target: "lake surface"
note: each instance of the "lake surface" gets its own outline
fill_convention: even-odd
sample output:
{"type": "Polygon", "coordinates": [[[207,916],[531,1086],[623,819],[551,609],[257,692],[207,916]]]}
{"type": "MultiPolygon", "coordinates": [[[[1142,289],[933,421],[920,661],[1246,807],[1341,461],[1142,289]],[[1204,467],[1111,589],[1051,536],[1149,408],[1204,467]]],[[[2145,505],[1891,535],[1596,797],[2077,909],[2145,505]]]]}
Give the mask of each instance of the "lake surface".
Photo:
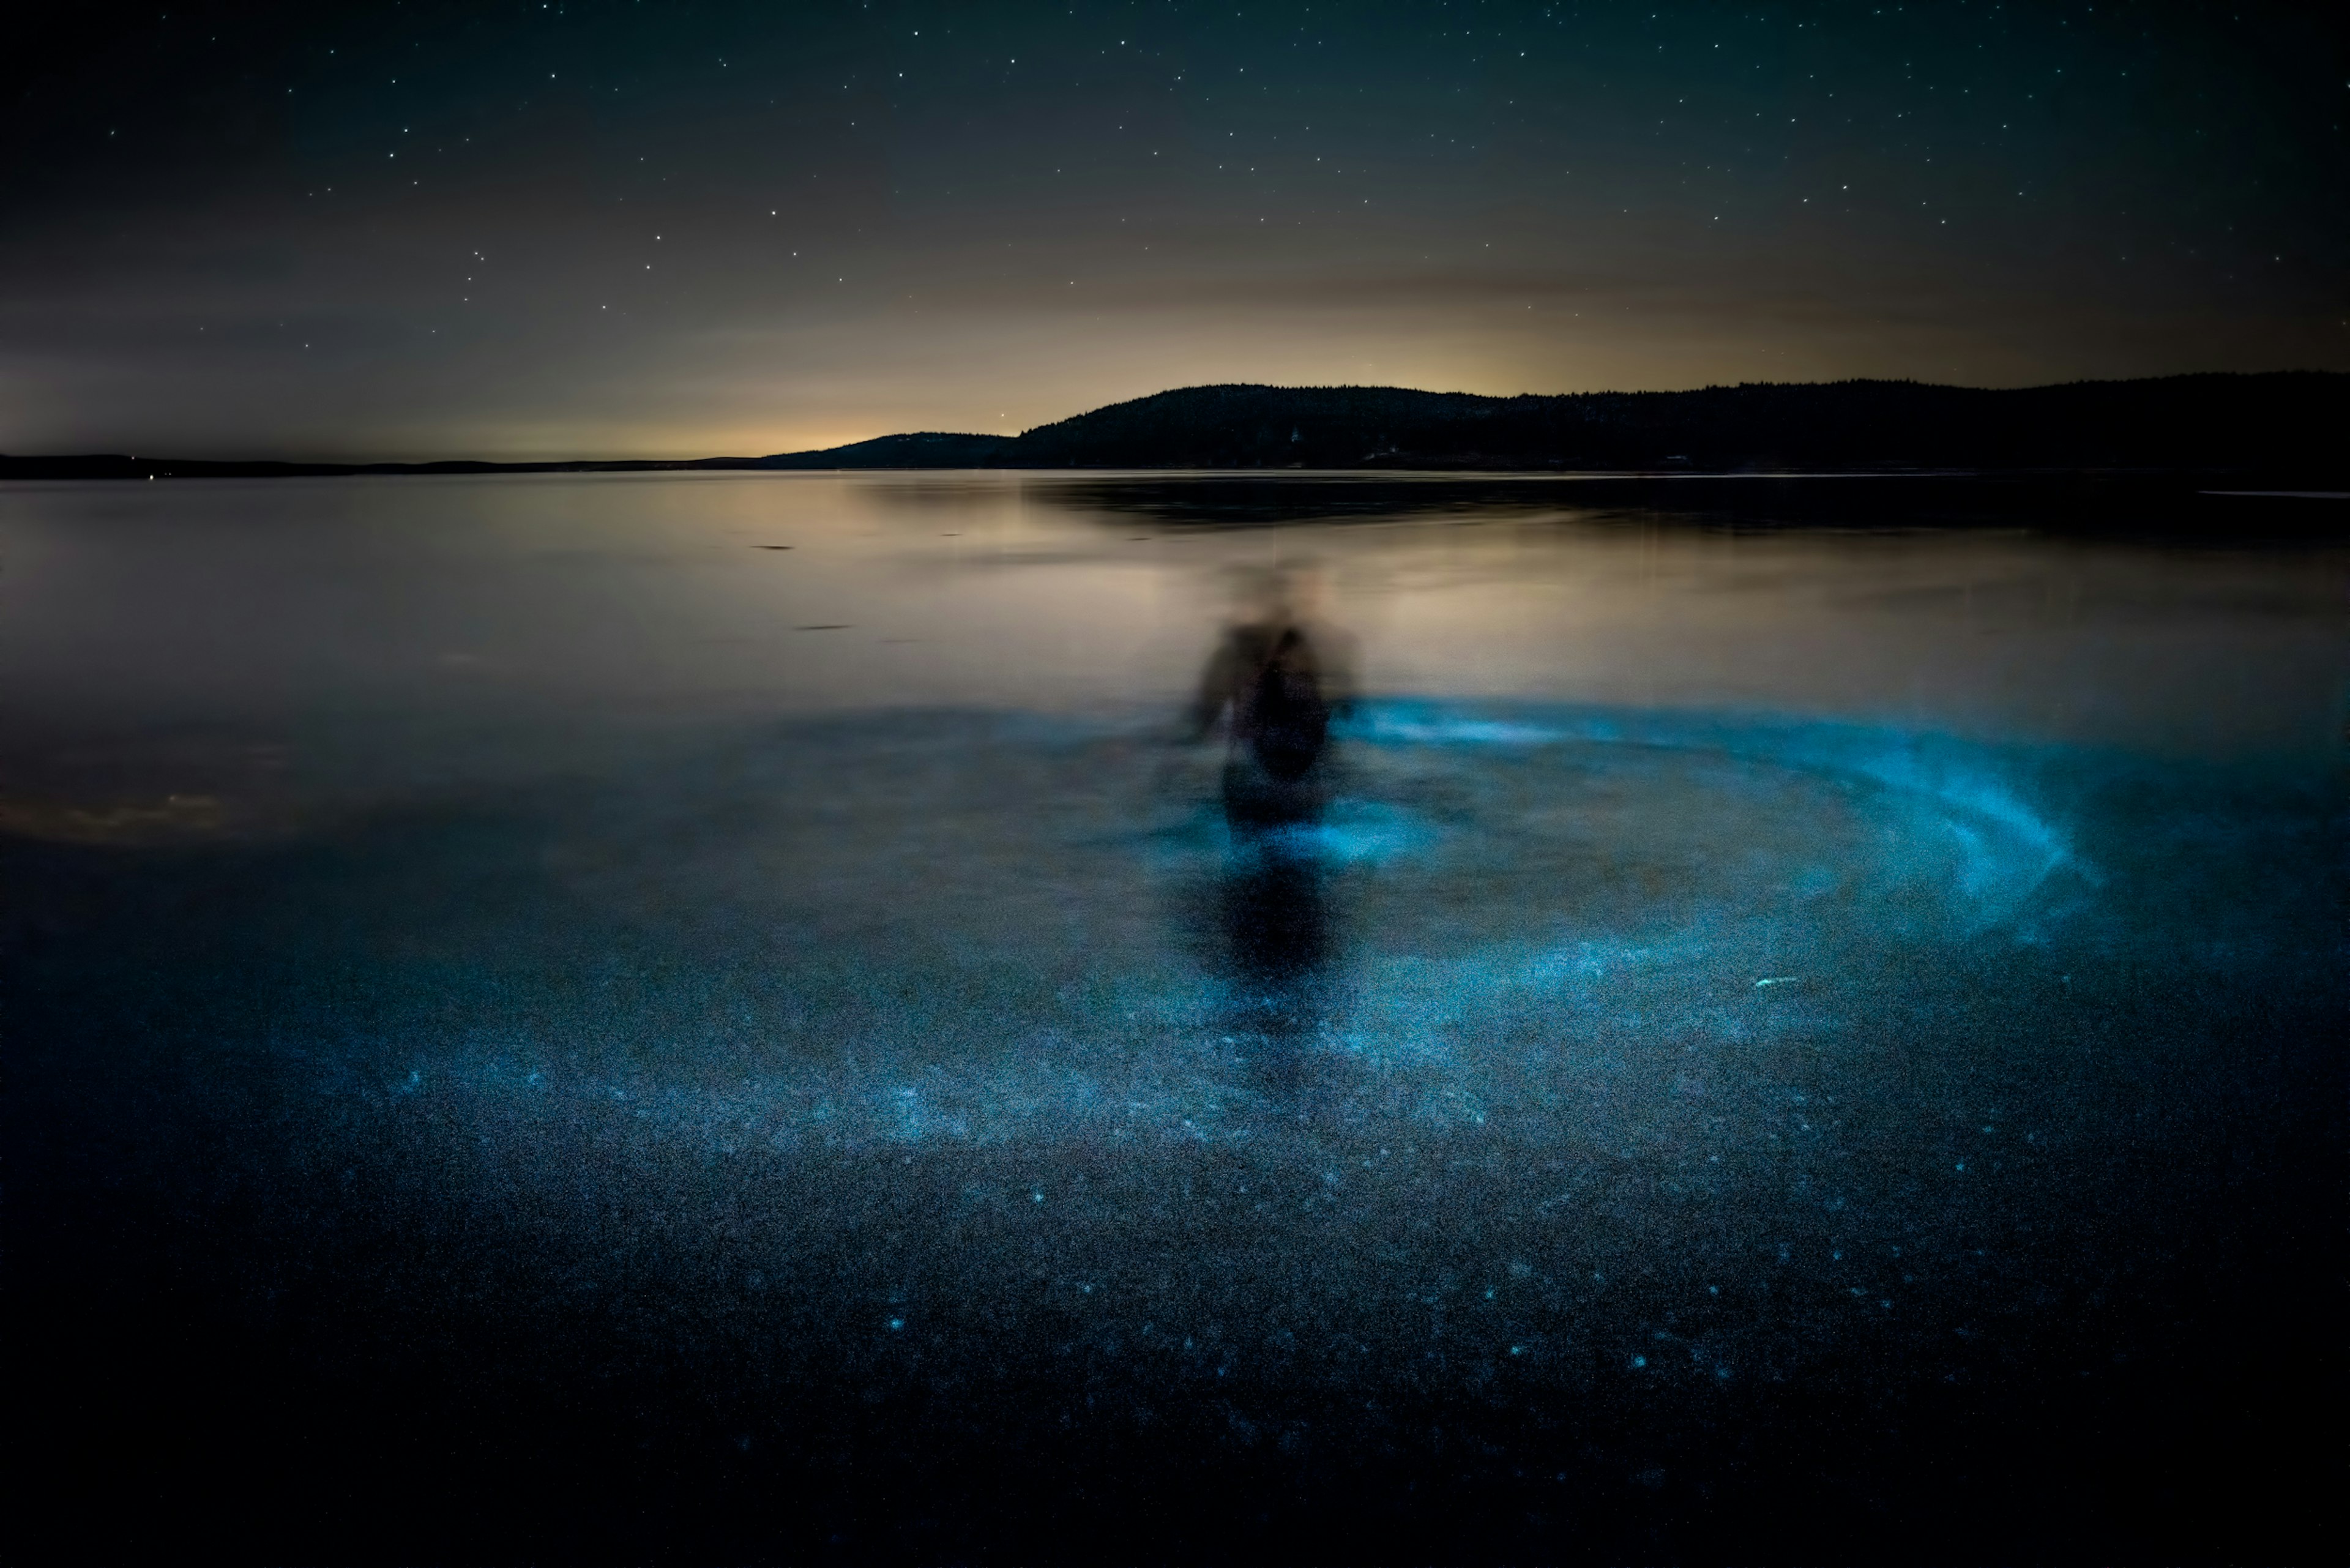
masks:
{"type": "Polygon", "coordinates": [[[1416,1555],[2010,1554],[2029,1521],[2053,1556],[2188,1539],[2197,1489],[2318,1485],[2286,1433],[2328,1366],[2342,1101],[2340,912],[2350,555],[2324,524],[2287,544],[2080,535],[2025,505],[2003,527],[1931,528],[1888,480],[1870,528],[1756,526],[1756,508],[1608,509],[1574,481],[990,473],[563,476],[0,487],[0,854],[9,919],[11,1271],[69,1348],[61,1450],[255,1553],[340,1554],[365,1517],[383,1555],[1024,1555],[1097,1533],[1135,1556],[1391,1549],[1416,1555]],[[1308,572],[1358,650],[1363,697],[1339,722],[1327,815],[1270,851],[1224,826],[1217,748],[1176,723],[1243,573],[1308,572]],[[269,1435],[213,1442],[232,1409],[269,1435]]]}

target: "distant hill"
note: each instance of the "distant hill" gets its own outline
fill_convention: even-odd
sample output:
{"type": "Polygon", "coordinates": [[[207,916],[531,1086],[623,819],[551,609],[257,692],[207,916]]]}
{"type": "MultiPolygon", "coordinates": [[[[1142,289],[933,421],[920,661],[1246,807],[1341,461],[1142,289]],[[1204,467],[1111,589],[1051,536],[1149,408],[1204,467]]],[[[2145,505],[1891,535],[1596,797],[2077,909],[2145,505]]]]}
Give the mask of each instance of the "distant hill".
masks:
{"type": "Polygon", "coordinates": [[[1368,387],[1309,388],[1229,385],[1181,389],[1093,410],[1009,438],[920,434],[760,460],[771,467],[1191,468],[1692,470],[1915,467],[2340,468],[2350,436],[2350,375],[2320,371],[2249,375],[2211,374],[1994,391],[1898,381],[1742,385],[1690,391],[1493,397],[1368,387]]]}
{"type": "Polygon", "coordinates": [[[2209,470],[2345,477],[2350,454],[2350,374],[2299,371],[2256,374],[2205,374],[1996,390],[1895,381],[1738,385],[1687,391],[1494,397],[1388,388],[1224,385],[1180,389],[1097,410],[1013,436],[928,432],[891,435],[827,450],[749,458],[499,463],[356,464],[196,461],[110,455],[0,458],[0,478],[200,477],[515,472],[1024,468],[1520,470],[1693,472],[1946,468],[2209,470]]]}
{"type": "Polygon", "coordinates": [[[1016,437],[920,432],[881,437],[831,449],[755,459],[756,467],[785,469],[926,469],[1003,466],[1001,456],[1016,437]]]}

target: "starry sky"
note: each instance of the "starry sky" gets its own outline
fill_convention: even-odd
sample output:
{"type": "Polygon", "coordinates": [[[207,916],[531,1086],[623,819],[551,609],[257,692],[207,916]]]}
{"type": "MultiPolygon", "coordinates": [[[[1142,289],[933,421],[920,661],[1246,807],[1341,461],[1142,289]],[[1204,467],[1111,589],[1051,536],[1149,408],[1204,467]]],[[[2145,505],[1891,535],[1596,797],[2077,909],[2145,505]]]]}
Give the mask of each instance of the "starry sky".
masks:
{"type": "Polygon", "coordinates": [[[14,24],[0,143],[0,452],[361,458],[765,454],[923,428],[1010,432],[1114,400],[1195,382],[1371,383],[1511,394],[1879,375],[1993,386],[2209,369],[2350,369],[2350,26],[2319,5],[1878,3],[1410,3],[694,4],[622,0],[112,5],[99,0],[14,24]]]}

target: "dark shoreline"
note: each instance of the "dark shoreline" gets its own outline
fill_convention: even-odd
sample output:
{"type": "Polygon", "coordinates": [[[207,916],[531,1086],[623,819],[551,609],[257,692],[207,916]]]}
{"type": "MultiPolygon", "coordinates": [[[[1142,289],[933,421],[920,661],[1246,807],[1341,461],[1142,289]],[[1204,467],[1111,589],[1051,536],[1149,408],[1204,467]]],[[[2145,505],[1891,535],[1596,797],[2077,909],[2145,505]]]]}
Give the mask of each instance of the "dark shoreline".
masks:
{"type": "Polygon", "coordinates": [[[0,479],[114,479],[701,471],[961,470],[1515,473],[1609,476],[1911,474],[1955,471],[1998,475],[2122,473],[2196,476],[2209,488],[2340,491],[2350,466],[2350,373],[2288,371],[2256,374],[2201,374],[1997,390],[1894,381],[1739,385],[1683,391],[1496,397],[1378,387],[1204,386],[1180,389],[1098,409],[1010,436],[931,431],[889,435],[819,451],[690,459],[341,462],[140,457],[133,453],[0,457],[0,479]]]}
{"type": "Polygon", "coordinates": [[[0,480],[123,480],[328,477],[507,473],[635,472],[696,470],[751,470],[764,466],[756,459],[568,461],[531,462],[499,462],[477,461],[347,463],[259,460],[213,460],[141,458],[122,454],[88,454],[58,456],[0,457],[0,480]]]}

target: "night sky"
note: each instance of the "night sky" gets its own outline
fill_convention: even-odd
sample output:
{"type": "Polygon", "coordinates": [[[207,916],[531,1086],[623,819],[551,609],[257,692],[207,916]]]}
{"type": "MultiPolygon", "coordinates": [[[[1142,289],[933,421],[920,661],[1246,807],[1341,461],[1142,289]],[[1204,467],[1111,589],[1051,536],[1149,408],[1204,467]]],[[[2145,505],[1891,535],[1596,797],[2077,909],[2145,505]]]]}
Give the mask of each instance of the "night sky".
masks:
{"type": "Polygon", "coordinates": [[[1010,432],[1107,402],[1195,382],[1373,383],[1510,394],[1874,376],[1999,385],[2214,369],[2350,369],[2350,48],[2340,16],[2319,5],[1475,4],[693,5],[638,1],[157,6],[67,5],[13,26],[0,155],[0,452],[394,458],[762,454],[920,428],[1010,432]]]}

